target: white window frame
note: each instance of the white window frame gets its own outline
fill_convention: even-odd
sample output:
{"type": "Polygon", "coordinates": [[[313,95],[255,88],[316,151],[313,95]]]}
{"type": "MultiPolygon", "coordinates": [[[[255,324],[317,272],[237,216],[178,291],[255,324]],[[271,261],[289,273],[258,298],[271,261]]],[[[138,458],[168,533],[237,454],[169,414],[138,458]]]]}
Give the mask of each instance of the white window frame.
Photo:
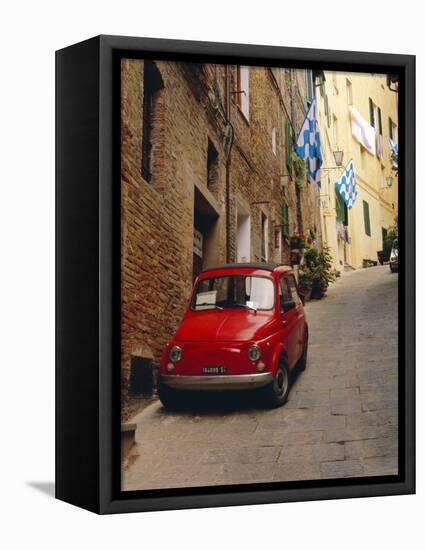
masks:
{"type": "Polygon", "coordinates": [[[239,103],[241,112],[249,122],[249,66],[238,66],[240,90],[237,91],[240,92],[240,101],[239,103]]]}

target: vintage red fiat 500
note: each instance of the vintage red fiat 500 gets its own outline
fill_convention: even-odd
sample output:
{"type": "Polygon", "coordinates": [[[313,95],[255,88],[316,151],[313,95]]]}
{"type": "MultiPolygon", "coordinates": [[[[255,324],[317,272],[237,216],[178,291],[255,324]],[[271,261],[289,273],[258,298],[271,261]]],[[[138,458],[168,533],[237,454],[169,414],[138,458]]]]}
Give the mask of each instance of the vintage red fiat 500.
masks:
{"type": "Polygon", "coordinates": [[[205,390],[211,391],[252,389],[260,388],[271,407],[276,407],[284,404],[287,399],[291,372],[297,365],[301,371],[306,367],[308,340],[308,327],[302,301],[298,294],[295,277],[290,267],[276,264],[252,263],[226,265],[208,269],[198,276],[184,317],[176,333],[163,351],[158,389],[160,399],[165,407],[172,408],[180,403],[183,392],[205,390]]]}

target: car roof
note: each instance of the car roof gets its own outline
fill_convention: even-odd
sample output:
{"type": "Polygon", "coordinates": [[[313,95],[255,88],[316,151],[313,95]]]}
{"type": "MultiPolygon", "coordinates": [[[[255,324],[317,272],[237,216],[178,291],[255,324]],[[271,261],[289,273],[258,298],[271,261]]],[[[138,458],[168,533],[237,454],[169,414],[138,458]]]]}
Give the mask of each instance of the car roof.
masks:
{"type": "Polygon", "coordinates": [[[262,270],[271,272],[275,270],[281,272],[292,271],[292,268],[290,266],[286,266],[282,264],[276,263],[254,262],[251,263],[247,262],[245,263],[231,263],[214,266],[207,268],[202,271],[202,274],[212,271],[217,270],[238,269],[262,270]]]}

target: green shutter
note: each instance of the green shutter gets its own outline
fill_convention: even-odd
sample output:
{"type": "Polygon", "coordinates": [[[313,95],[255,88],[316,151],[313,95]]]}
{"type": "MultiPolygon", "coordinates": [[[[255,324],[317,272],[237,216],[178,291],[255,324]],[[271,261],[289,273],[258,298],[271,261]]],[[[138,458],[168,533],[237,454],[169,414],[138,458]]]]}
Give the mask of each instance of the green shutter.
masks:
{"type": "Polygon", "coordinates": [[[336,185],[335,186],[335,196],[336,218],[338,221],[342,221],[345,226],[348,226],[348,210],[346,205],[345,202],[341,196],[339,191],[336,185]]]}
{"type": "Polygon", "coordinates": [[[374,107],[374,106],[373,102],[371,98],[369,98],[369,102],[370,118],[370,122],[371,126],[375,127],[374,107]]]}
{"type": "Polygon", "coordinates": [[[378,123],[379,135],[382,135],[382,115],[381,110],[378,106],[377,112],[378,110],[378,123]]]}
{"type": "Polygon", "coordinates": [[[363,201],[364,222],[365,234],[369,236],[371,236],[370,216],[369,213],[369,204],[365,201],[363,201]]]}

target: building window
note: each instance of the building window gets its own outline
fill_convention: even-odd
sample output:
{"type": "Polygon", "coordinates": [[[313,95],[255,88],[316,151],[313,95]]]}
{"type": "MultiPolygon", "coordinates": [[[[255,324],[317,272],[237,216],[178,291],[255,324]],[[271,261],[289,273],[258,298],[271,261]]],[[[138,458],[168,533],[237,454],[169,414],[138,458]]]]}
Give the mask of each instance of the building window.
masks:
{"type": "Polygon", "coordinates": [[[349,106],[353,105],[353,95],[352,84],[350,80],[346,78],[347,101],[347,103],[349,106]]]}
{"type": "Polygon", "coordinates": [[[207,187],[213,192],[216,188],[218,180],[218,153],[211,140],[208,138],[207,161],[207,187]]]}
{"type": "Polygon", "coordinates": [[[245,66],[237,66],[237,79],[236,102],[241,111],[244,115],[247,120],[249,120],[249,67],[245,66]]]}
{"type": "Polygon", "coordinates": [[[276,127],[273,127],[272,130],[272,150],[274,155],[276,156],[277,150],[277,132],[276,127]]]}
{"type": "Polygon", "coordinates": [[[372,99],[370,97],[369,100],[369,104],[370,118],[370,122],[371,126],[375,128],[375,107],[372,99]]]}
{"type": "Polygon", "coordinates": [[[381,110],[378,106],[377,108],[377,113],[378,125],[378,129],[379,135],[383,136],[382,135],[382,115],[381,110]]]}
{"type": "Polygon", "coordinates": [[[370,216],[369,211],[369,204],[365,201],[363,199],[363,204],[364,222],[364,226],[365,234],[369,236],[371,236],[370,216]]]}
{"type": "Polygon", "coordinates": [[[333,85],[335,90],[336,94],[339,94],[338,82],[337,77],[337,73],[335,70],[332,74],[333,85]]]}
{"type": "Polygon", "coordinates": [[[251,240],[251,219],[249,209],[238,200],[237,207],[237,215],[236,219],[237,225],[236,229],[237,245],[237,262],[250,262],[251,240]]]}
{"type": "Polygon", "coordinates": [[[261,213],[261,261],[266,262],[268,259],[268,220],[267,216],[263,213],[261,213]]]}
{"type": "Polygon", "coordinates": [[[329,129],[331,126],[331,116],[329,108],[328,96],[326,95],[325,94],[324,101],[324,110],[327,121],[327,125],[329,129]]]}
{"type": "Polygon", "coordinates": [[[396,141],[396,126],[390,117],[389,118],[388,120],[389,124],[389,138],[394,141],[396,141]]]}
{"type": "Polygon", "coordinates": [[[284,237],[289,237],[290,230],[289,209],[287,201],[283,196],[281,206],[281,217],[282,233],[284,237]]]}
{"type": "Polygon", "coordinates": [[[314,83],[313,76],[313,71],[311,70],[306,70],[305,74],[306,76],[306,87],[307,103],[308,107],[311,103],[315,95],[314,83]]]}
{"type": "Polygon", "coordinates": [[[143,88],[143,110],[142,133],[142,163],[141,170],[143,178],[150,183],[151,181],[154,169],[154,150],[155,142],[161,129],[160,106],[161,93],[163,89],[163,82],[159,70],[153,61],[145,60],[144,65],[143,88]]]}
{"type": "Polygon", "coordinates": [[[343,223],[344,226],[348,226],[348,210],[345,202],[341,196],[337,187],[335,187],[335,202],[336,216],[336,220],[343,223]]]}
{"type": "Polygon", "coordinates": [[[274,248],[277,250],[279,250],[281,246],[281,232],[280,228],[276,228],[274,231],[274,248]]]}

